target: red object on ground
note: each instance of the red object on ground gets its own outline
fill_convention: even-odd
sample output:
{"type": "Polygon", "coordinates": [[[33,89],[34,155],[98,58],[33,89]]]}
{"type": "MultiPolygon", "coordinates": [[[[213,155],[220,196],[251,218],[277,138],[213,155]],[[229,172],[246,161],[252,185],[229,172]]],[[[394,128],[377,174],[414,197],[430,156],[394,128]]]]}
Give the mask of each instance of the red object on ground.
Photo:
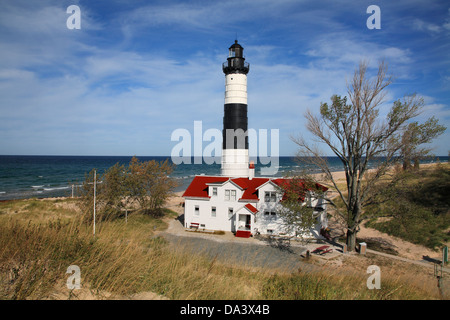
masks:
{"type": "Polygon", "coordinates": [[[325,250],[329,248],[329,246],[325,246],[327,245],[319,247],[312,251],[315,252],[320,252],[325,250]]]}
{"type": "Polygon", "coordinates": [[[251,236],[251,232],[249,231],[242,230],[238,230],[235,235],[236,237],[249,238],[251,236]]]}
{"type": "Polygon", "coordinates": [[[322,255],[333,251],[333,249],[329,249],[329,246],[323,246],[319,247],[312,251],[314,253],[316,253],[322,255]]]}

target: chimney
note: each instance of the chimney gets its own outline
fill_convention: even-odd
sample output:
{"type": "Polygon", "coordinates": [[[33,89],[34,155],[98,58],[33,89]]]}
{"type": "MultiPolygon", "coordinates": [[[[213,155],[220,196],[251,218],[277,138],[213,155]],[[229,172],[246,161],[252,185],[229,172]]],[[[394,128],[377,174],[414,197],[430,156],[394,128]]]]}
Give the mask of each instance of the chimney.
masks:
{"type": "Polygon", "coordinates": [[[254,161],[250,161],[249,166],[249,180],[252,180],[254,176],[255,170],[255,168],[254,161]]]}

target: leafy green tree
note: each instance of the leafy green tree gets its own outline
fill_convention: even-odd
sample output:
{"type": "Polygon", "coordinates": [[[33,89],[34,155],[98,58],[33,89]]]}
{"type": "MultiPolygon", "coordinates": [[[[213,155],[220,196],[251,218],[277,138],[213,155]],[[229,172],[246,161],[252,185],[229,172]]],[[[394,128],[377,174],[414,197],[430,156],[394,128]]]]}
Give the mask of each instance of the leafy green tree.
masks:
{"type": "Polygon", "coordinates": [[[102,175],[98,200],[101,205],[102,212],[106,219],[109,218],[114,218],[120,216],[122,212],[126,205],[125,201],[127,194],[126,195],[125,182],[129,175],[127,169],[124,165],[120,165],[117,163],[111,167],[102,175]]]}
{"type": "Polygon", "coordinates": [[[96,176],[95,204],[96,212],[96,221],[116,219],[123,214],[123,210],[127,208],[141,210],[145,213],[156,215],[162,215],[162,208],[166,201],[173,193],[173,191],[176,186],[176,181],[170,175],[174,169],[174,165],[170,164],[167,160],[160,163],[154,160],[150,161],[142,162],[134,156],[128,166],[116,164],[105,171],[102,175],[94,174],[95,168],[85,176],[85,180],[80,189],[81,196],[79,204],[84,214],[84,219],[91,223],[93,219],[94,197],[94,176],[96,176]]]}
{"type": "Polygon", "coordinates": [[[409,123],[396,137],[402,143],[401,155],[403,162],[403,170],[410,169],[412,160],[416,169],[419,167],[419,160],[431,154],[431,149],[422,145],[429,143],[434,139],[445,132],[446,128],[445,126],[438,124],[438,120],[433,116],[424,123],[420,124],[416,122],[409,123]]]}
{"type": "Polygon", "coordinates": [[[174,190],[177,185],[176,182],[170,175],[173,171],[175,167],[166,160],[160,163],[154,160],[143,162],[139,161],[136,157],[133,157],[128,167],[129,175],[126,183],[126,187],[130,202],[131,201],[137,202],[140,208],[146,213],[158,216],[162,214],[161,210],[168,197],[172,195],[174,190]]]}
{"type": "Polygon", "coordinates": [[[96,179],[95,190],[96,220],[100,221],[105,220],[110,220],[118,217],[121,215],[121,211],[125,206],[125,202],[123,201],[126,195],[126,191],[124,185],[127,178],[126,166],[117,164],[109,168],[101,175],[97,171],[96,169],[92,169],[86,176],[81,188],[80,206],[84,215],[84,219],[90,222],[93,220],[94,196],[94,175],[96,179]]]}
{"type": "Polygon", "coordinates": [[[305,174],[301,176],[293,176],[285,178],[283,182],[279,187],[280,194],[282,194],[282,198],[278,207],[277,214],[283,219],[283,226],[286,232],[296,234],[303,239],[308,235],[311,229],[318,223],[317,218],[323,209],[321,206],[316,208],[316,207],[311,206],[315,199],[323,198],[326,188],[324,188],[318,184],[309,176],[305,174]]]}

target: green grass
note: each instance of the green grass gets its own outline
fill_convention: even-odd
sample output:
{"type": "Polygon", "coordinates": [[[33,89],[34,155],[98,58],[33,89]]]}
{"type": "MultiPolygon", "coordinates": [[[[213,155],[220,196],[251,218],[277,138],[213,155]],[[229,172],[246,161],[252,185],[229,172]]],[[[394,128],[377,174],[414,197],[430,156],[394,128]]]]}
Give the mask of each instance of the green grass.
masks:
{"type": "Polygon", "coordinates": [[[395,186],[395,197],[391,200],[379,205],[370,206],[366,212],[374,217],[365,225],[367,226],[416,244],[420,244],[432,249],[438,249],[450,241],[450,166],[441,164],[435,168],[411,172],[405,174],[405,181],[401,184],[395,186]],[[390,217],[389,221],[377,222],[377,217],[390,217]]]}
{"type": "Polygon", "coordinates": [[[403,286],[397,281],[390,279],[382,281],[380,290],[368,290],[366,284],[367,277],[357,276],[352,277],[335,274],[327,274],[323,273],[315,274],[298,273],[291,275],[275,275],[268,278],[263,287],[262,294],[265,299],[302,300],[340,300],[344,299],[361,300],[411,299],[424,299],[422,292],[413,290],[409,287],[403,286]]]}
{"type": "Polygon", "coordinates": [[[32,220],[36,223],[56,218],[64,219],[65,218],[70,218],[76,215],[76,211],[72,208],[76,206],[76,199],[67,198],[69,199],[49,199],[41,200],[37,199],[19,200],[6,201],[0,202],[0,217],[4,215],[13,216],[18,220],[27,221],[32,220]]]}
{"type": "Polygon", "coordinates": [[[166,221],[175,217],[175,213],[166,210],[166,217],[158,219],[146,215],[130,214],[126,223],[124,218],[99,223],[95,239],[92,234],[92,225],[83,222],[78,211],[71,207],[72,199],[64,202],[29,200],[0,203],[0,210],[5,213],[0,216],[0,299],[42,299],[51,298],[53,293],[64,291],[67,278],[66,270],[72,264],[81,268],[81,285],[95,293],[106,292],[120,296],[150,291],[172,299],[396,299],[422,299],[437,298],[426,290],[408,285],[400,279],[390,279],[388,275],[382,275],[382,291],[367,290],[366,275],[346,274],[329,274],[329,270],[310,274],[299,273],[287,274],[273,270],[253,268],[226,264],[200,254],[187,254],[168,244],[164,238],[154,236],[154,230],[163,230],[167,226],[166,221]]]}

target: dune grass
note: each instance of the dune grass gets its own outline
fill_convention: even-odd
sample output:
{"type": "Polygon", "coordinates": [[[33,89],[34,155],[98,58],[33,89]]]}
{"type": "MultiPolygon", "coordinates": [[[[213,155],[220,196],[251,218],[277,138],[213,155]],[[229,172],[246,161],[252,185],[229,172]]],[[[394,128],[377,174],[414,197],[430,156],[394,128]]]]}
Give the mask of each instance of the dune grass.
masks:
{"type": "Polygon", "coordinates": [[[416,244],[423,245],[431,249],[437,250],[450,242],[450,200],[449,196],[450,188],[450,165],[447,163],[435,165],[436,166],[413,171],[409,171],[402,173],[404,177],[401,184],[396,186],[392,192],[395,196],[383,203],[370,206],[367,210],[368,214],[374,217],[365,225],[367,226],[416,244]],[[378,221],[378,217],[390,218],[383,221],[378,221]]]}
{"type": "MultiPolygon", "coordinates": [[[[244,299],[434,299],[438,297],[425,290],[408,285],[400,279],[382,278],[382,290],[367,290],[365,275],[331,274],[327,271],[314,273],[287,273],[227,264],[202,254],[191,254],[168,245],[165,239],[154,235],[154,230],[166,228],[166,220],[138,214],[131,214],[126,224],[125,218],[99,223],[95,239],[92,234],[92,225],[81,222],[79,214],[71,205],[72,199],[58,201],[50,200],[34,200],[2,202],[0,208],[0,299],[53,299],[55,291],[64,290],[69,275],[65,273],[70,265],[80,266],[82,288],[87,288],[94,294],[108,293],[113,296],[126,297],[138,293],[150,291],[171,299],[221,299],[225,300],[244,299]]],[[[175,213],[166,211],[173,218],[175,213]]]]}

